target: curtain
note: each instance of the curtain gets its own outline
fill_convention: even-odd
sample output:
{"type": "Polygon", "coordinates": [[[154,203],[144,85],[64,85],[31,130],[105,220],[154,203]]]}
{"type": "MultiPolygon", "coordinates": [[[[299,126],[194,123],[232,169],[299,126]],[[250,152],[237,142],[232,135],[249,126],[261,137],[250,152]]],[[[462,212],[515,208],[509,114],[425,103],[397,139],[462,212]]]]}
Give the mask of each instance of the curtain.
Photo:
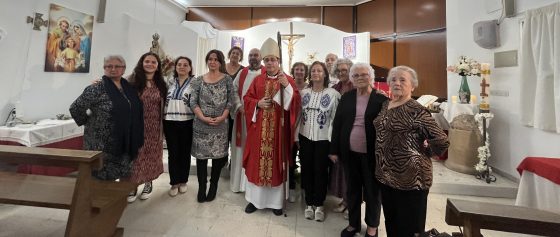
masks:
{"type": "Polygon", "coordinates": [[[527,11],[525,22],[523,26],[520,53],[521,87],[520,106],[521,104],[521,123],[527,126],[531,126],[540,129],[560,133],[560,3],[556,3],[548,6],[527,11]]]}
{"type": "Polygon", "coordinates": [[[205,59],[206,55],[210,50],[215,49],[216,49],[217,45],[217,41],[216,38],[211,39],[209,38],[203,38],[199,37],[198,39],[197,58],[197,64],[194,72],[194,75],[201,75],[207,72],[208,71],[205,59]]]}

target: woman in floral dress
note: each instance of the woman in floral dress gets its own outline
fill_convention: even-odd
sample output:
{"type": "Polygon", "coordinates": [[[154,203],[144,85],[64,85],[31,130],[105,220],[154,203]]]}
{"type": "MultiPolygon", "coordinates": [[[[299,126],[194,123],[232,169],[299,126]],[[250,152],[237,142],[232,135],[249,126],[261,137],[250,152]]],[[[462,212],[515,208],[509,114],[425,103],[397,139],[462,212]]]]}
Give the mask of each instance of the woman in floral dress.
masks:
{"type": "Polygon", "coordinates": [[[215,198],[221,170],[227,161],[228,151],[228,122],[227,118],[232,104],[233,87],[231,77],[226,74],[224,54],[218,50],[211,50],[206,56],[205,60],[209,71],[205,74],[196,78],[192,83],[192,90],[190,105],[195,115],[195,119],[193,125],[193,141],[191,154],[197,159],[197,175],[199,183],[199,189],[197,197],[198,202],[212,201],[215,198]],[[212,164],[210,184],[208,193],[206,193],[208,159],[212,159],[212,164]]]}
{"type": "MultiPolygon", "coordinates": [[[[160,60],[156,54],[149,52],[142,55],[134,69],[133,73],[128,79],[137,90],[143,104],[144,118],[144,146],[140,149],[138,157],[134,162],[132,169],[132,173],[129,181],[139,184],[145,183],[139,199],[143,200],[148,199],[152,191],[152,181],[158,178],[163,171],[163,145],[162,122],[162,105],[167,93],[167,87],[161,72],[161,65],[160,60]]],[[[134,202],[137,197],[137,191],[136,189],[128,195],[128,202],[134,202]]]]}

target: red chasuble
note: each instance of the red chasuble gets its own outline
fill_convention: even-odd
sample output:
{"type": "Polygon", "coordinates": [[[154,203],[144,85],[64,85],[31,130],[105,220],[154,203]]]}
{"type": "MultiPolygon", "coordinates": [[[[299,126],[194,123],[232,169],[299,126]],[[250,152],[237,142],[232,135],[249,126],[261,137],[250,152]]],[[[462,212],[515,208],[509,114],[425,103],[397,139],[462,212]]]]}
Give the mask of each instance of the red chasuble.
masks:
{"type": "MultiPolygon", "coordinates": [[[[252,121],[258,101],[264,97],[268,97],[273,98],[281,86],[277,79],[270,78],[265,74],[261,74],[255,78],[244,97],[244,105],[247,128],[247,137],[243,157],[243,165],[248,181],[258,186],[264,186],[273,187],[281,185],[286,179],[282,170],[282,159],[280,156],[280,149],[281,147],[279,130],[280,128],[281,113],[284,112],[284,127],[283,134],[284,150],[283,155],[287,157],[291,156],[291,150],[294,140],[294,134],[296,126],[296,119],[301,109],[301,98],[296,86],[294,79],[286,75],[293,90],[293,97],[288,111],[281,108],[281,106],[274,102],[272,107],[268,109],[261,109],[259,107],[256,111],[256,123],[252,121]]],[[[289,100],[289,96],[285,91],[284,96],[284,104],[289,100]]],[[[292,159],[285,159],[289,161],[292,159]]]]}

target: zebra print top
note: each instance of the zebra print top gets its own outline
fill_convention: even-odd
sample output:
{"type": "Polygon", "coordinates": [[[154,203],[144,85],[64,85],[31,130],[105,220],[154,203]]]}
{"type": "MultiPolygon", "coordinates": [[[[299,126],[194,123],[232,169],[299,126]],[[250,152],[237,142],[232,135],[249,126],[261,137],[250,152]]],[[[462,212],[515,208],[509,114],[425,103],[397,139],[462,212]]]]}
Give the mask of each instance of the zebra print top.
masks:
{"type": "Polygon", "coordinates": [[[377,163],[375,173],[377,179],[382,183],[396,189],[405,190],[428,190],[432,184],[432,164],[430,158],[433,154],[441,154],[448,148],[449,144],[447,137],[443,130],[438,126],[427,109],[422,106],[414,98],[399,106],[389,109],[388,108],[389,101],[384,102],[383,106],[379,114],[373,121],[376,131],[376,141],[375,154],[377,163]],[[428,145],[424,146],[426,140],[428,145]]]}

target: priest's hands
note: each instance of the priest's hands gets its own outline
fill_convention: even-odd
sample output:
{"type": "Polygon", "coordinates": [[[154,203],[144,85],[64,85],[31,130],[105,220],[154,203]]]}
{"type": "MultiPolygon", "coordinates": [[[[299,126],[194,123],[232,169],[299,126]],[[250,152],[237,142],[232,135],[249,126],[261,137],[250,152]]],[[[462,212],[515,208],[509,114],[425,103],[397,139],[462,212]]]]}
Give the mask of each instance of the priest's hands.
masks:
{"type": "Polygon", "coordinates": [[[278,78],[279,82],[283,87],[287,87],[289,84],[289,82],[287,78],[283,72],[281,72],[278,74],[278,78]]]}
{"type": "Polygon", "coordinates": [[[271,107],[272,105],[272,98],[267,97],[263,97],[260,101],[259,99],[257,106],[262,109],[267,109],[271,107]]]}

